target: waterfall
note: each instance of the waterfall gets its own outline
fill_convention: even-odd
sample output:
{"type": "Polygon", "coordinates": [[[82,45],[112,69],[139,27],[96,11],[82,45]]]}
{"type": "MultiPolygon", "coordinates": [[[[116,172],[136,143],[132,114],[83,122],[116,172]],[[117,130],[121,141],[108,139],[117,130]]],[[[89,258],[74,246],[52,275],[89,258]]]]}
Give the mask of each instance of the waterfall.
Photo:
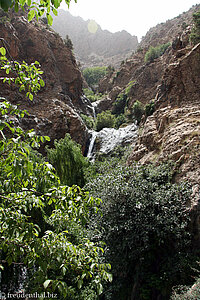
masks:
{"type": "Polygon", "coordinates": [[[124,146],[132,143],[136,140],[137,136],[137,127],[134,123],[125,127],[117,129],[111,128],[104,128],[100,131],[98,132],[94,131],[90,131],[91,135],[91,137],[87,155],[88,158],[94,158],[94,146],[96,139],[97,137],[98,139],[98,143],[95,149],[97,148],[98,153],[103,154],[108,154],[113,151],[115,147],[120,146],[124,146]]]}
{"type": "Polygon", "coordinates": [[[95,120],[96,116],[95,106],[92,105],[93,118],[94,118],[95,120]]]}
{"type": "Polygon", "coordinates": [[[92,150],[93,152],[94,145],[96,138],[96,137],[98,133],[99,132],[94,131],[90,131],[90,132],[92,135],[92,137],[91,137],[89,146],[87,156],[88,158],[92,158],[93,154],[92,156],[92,150]]]}

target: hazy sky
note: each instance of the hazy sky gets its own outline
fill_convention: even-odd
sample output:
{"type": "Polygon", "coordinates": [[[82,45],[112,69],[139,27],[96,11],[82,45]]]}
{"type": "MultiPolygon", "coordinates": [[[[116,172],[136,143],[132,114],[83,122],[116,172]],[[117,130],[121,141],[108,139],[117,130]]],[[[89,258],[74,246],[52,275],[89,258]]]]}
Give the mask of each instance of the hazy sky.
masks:
{"type": "MultiPolygon", "coordinates": [[[[81,17],[85,20],[92,19],[96,21],[100,25],[102,29],[106,29],[112,32],[120,31],[124,29],[130,33],[139,37],[140,38],[145,35],[148,30],[152,27],[160,23],[177,16],[181,13],[188,10],[193,5],[200,3],[198,0],[146,0],[147,1],[139,0],[78,0],[76,5],[73,0],[71,0],[69,11],[72,15],[81,17]]],[[[64,8],[63,3],[61,8],[64,8]]]]}

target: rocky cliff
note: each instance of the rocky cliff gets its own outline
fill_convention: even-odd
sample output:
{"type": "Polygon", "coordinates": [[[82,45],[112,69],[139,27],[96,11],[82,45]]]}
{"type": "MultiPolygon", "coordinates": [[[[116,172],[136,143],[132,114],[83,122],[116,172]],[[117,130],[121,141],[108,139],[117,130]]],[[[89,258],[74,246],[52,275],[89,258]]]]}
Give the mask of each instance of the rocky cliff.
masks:
{"type": "Polygon", "coordinates": [[[136,36],[131,36],[128,32],[124,31],[113,33],[106,30],[102,30],[100,26],[94,22],[92,24],[90,20],[85,21],[81,18],[72,16],[69,12],[62,10],[58,10],[58,17],[54,17],[53,25],[53,29],[61,35],[65,39],[67,34],[72,41],[74,48],[75,54],[83,67],[100,66],[108,65],[119,66],[122,60],[123,60],[130,56],[132,52],[136,49],[138,45],[138,41],[136,36]]]}
{"type": "Polygon", "coordinates": [[[43,78],[45,82],[45,87],[34,97],[34,101],[30,103],[24,96],[15,89],[13,90],[1,83],[0,95],[5,97],[13,103],[19,103],[21,108],[26,108],[30,115],[23,120],[23,124],[25,128],[35,128],[37,133],[50,136],[52,140],[64,137],[66,132],[69,132],[73,139],[81,145],[84,151],[88,136],[88,132],[79,115],[80,112],[87,113],[87,100],[82,97],[82,76],[78,68],[73,54],[70,48],[64,45],[62,38],[47,26],[40,22],[28,22],[25,13],[17,15],[11,13],[4,16],[4,21],[0,23],[1,38],[5,40],[7,47],[7,51],[10,55],[9,59],[14,59],[20,61],[25,60],[28,64],[38,60],[44,73],[43,78]]]}
{"type": "Polygon", "coordinates": [[[139,45],[136,52],[123,62],[121,64],[120,68],[101,81],[99,87],[99,92],[104,93],[108,93],[113,103],[119,93],[122,92],[130,81],[135,81],[130,94],[132,100],[130,104],[131,106],[136,99],[143,103],[147,103],[152,99],[154,99],[157,93],[157,86],[160,84],[166,69],[170,63],[176,62],[177,57],[183,55],[189,44],[189,35],[191,31],[192,23],[192,16],[194,12],[198,10],[200,6],[198,5],[193,7],[188,11],[175,18],[150,29],[139,45]],[[145,63],[144,60],[145,55],[151,45],[153,47],[170,42],[172,46],[168,48],[163,55],[151,62],[145,63]],[[118,91],[117,93],[112,91],[118,91]]]}
{"type": "Polygon", "coordinates": [[[169,160],[175,161],[178,172],[174,179],[179,181],[187,178],[193,185],[193,189],[196,196],[195,200],[199,199],[199,195],[198,191],[200,179],[200,104],[200,45],[193,46],[190,42],[189,38],[192,26],[192,14],[199,10],[200,6],[198,5],[174,19],[159,25],[151,29],[143,39],[136,53],[129,58],[125,63],[121,65],[120,69],[101,81],[99,91],[108,94],[107,104],[107,108],[111,108],[112,104],[120,93],[123,93],[131,80],[132,84],[129,93],[129,99],[128,106],[130,109],[137,99],[144,104],[148,103],[153,99],[155,103],[155,112],[150,116],[143,120],[140,125],[138,142],[133,147],[128,163],[130,164],[135,161],[142,163],[147,163],[151,162],[158,163],[169,160]],[[163,55],[151,61],[144,63],[144,56],[150,46],[154,46],[168,42],[172,45],[167,49],[163,55]]]}

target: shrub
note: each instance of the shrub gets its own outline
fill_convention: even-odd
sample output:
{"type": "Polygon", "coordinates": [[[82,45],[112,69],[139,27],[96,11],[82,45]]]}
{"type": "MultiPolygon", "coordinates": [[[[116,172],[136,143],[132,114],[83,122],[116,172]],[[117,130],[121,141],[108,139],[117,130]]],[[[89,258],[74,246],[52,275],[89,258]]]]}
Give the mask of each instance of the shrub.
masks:
{"type": "Polygon", "coordinates": [[[128,97],[129,95],[129,94],[131,90],[131,89],[135,83],[135,80],[131,81],[130,81],[127,86],[125,90],[125,93],[128,97]]]}
{"type": "Polygon", "coordinates": [[[200,42],[200,11],[199,11],[193,14],[193,16],[194,26],[191,33],[190,38],[191,41],[193,45],[195,45],[200,42]]]}
{"type": "Polygon", "coordinates": [[[152,101],[151,102],[145,105],[145,116],[147,117],[153,114],[155,110],[155,103],[156,102],[152,101]]]}
{"type": "Polygon", "coordinates": [[[118,129],[122,124],[126,123],[127,120],[124,114],[121,114],[117,116],[115,120],[115,128],[118,129]]]}
{"type": "Polygon", "coordinates": [[[72,41],[68,35],[67,34],[64,40],[63,40],[65,45],[70,49],[72,50],[73,49],[73,45],[72,41]]]}
{"type": "Polygon", "coordinates": [[[112,111],[113,114],[119,115],[124,113],[124,110],[126,105],[127,95],[123,94],[120,94],[117,98],[113,104],[112,111]]]}
{"type": "Polygon", "coordinates": [[[94,102],[102,99],[106,96],[100,93],[93,93],[95,92],[91,89],[86,88],[84,89],[83,90],[83,91],[86,97],[92,102],[94,102]]]}
{"type": "Polygon", "coordinates": [[[143,48],[142,47],[138,47],[136,51],[138,53],[143,52],[143,48]]]}
{"type": "Polygon", "coordinates": [[[165,44],[159,45],[158,45],[155,47],[150,46],[150,47],[146,53],[145,56],[144,61],[146,62],[150,62],[155,61],[153,60],[157,58],[162,55],[163,55],[166,50],[170,45],[170,42],[165,44]]]}
{"type": "Polygon", "coordinates": [[[71,138],[69,134],[66,134],[65,138],[58,141],[56,139],[54,142],[55,149],[51,149],[47,148],[47,156],[52,165],[55,167],[57,175],[59,176],[61,183],[71,186],[74,184],[81,186],[83,186],[84,182],[84,175],[83,170],[86,165],[86,161],[81,152],[80,145],[76,144],[71,138]]]}
{"type": "Polygon", "coordinates": [[[82,118],[84,122],[87,127],[87,128],[92,129],[94,129],[95,125],[95,122],[93,118],[84,114],[81,114],[81,118],[82,118]]]}
{"type": "Polygon", "coordinates": [[[136,100],[134,104],[133,103],[132,112],[133,114],[138,124],[139,124],[144,113],[144,109],[143,105],[140,101],[136,100]]]}
{"type": "Polygon", "coordinates": [[[98,218],[93,219],[93,229],[98,225],[100,229],[99,238],[104,238],[107,245],[107,249],[105,253],[106,258],[111,261],[114,278],[112,288],[108,290],[105,299],[129,299],[135,285],[135,290],[134,299],[157,299],[158,295],[163,299],[168,299],[173,285],[184,276],[184,272],[181,273],[182,259],[186,257],[186,250],[190,242],[190,238],[187,230],[190,219],[186,205],[190,197],[191,191],[188,184],[182,183],[178,185],[172,183],[172,172],[168,164],[157,167],[150,165],[145,167],[138,165],[134,165],[134,167],[126,167],[118,164],[115,168],[107,168],[105,173],[101,174],[95,179],[89,182],[86,187],[90,191],[93,196],[101,197],[102,201],[101,214],[98,218]]]}
{"type": "Polygon", "coordinates": [[[97,114],[96,123],[96,130],[99,131],[104,128],[107,127],[109,128],[114,127],[115,123],[115,116],[110,113],[112,112],[108,110],[106,111],[105,111],[99,114],[97,114]]]}
{"type": "Polygon", "coordinates": [[[180,285],[173,288],[173,292],[171,298],[169,299],[174,300],[195,300],[200,299],[200,275],[199,277],[200,270],[196,270],[194,269],[198,274],[198,276],[193,284],[189,286],[184,285],[180,285]]]}

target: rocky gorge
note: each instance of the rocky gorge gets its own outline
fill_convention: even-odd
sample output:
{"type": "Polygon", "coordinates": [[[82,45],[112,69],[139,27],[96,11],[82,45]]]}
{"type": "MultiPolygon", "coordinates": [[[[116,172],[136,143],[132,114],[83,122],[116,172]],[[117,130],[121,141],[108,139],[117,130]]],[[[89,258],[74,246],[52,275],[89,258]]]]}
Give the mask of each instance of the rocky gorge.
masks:
{"type": "Polygon", "coordinates": [[[13,59],[24,60],[31,62],[38,60],[44,73],[45,87],[34,99],[33,103],[26,102],[16,90],[11,90],[1,84],[1,95],[18,104],[29,111],[29,115],[23,121],[23,127],[28,128],[35,128],[38,134],[49,135],[52,140],[64,137],[66,132],[70,133],[71,137],[82,146],[83,153],[87,151],[90,134],[81,118],[80,113],[92,116],[94,108],[98,112],[111,108],[120,93],[124,91],[130,82],[133,82],[129,94],[128,108],[137,100],[145,104],[154,100],[156,109],[153,115],[144,120],[140,126],[138,141],[134,147],[128,161],[129,165],[133,161],[144,163],[164,161],[170,159],[175,160],[179,166],[181,171],[177,176],[177,180],[184,178],[190,178],[197,190],[199,179],[199,99],[200,45],[193,47],[190,43],[189,39],[192,23],[192,15],[200,6],[196,6],[187,12],[150,30],[142,40],[137,51],[124,61],[119,69],[101,80],[98,91],[108,96],[92,106],[88,99],[82,94],[83,79],[71,49],[64,43],[61,37],[42,22],[36,23],[27,21],[25,14],[18,15],[10,13],[9,18],[0,24],[1,36],[7,43],[10,57],[13,59]],[[150,44],[154,46],[159,42],[169,42],[173,43],[162,56],[149,63],[144,63],[144,56],[150,44]]]}
{"type": "MultiPolygon", "coordinates": [[[[177,251],[176,244],[172,238],[166,241],[162,234],[165,229],[165,225],[162,221],[160,215],[155,215],[160,208],[159,203],[168,199],[162,212],[164,216],[170,215],[174,205],[168,197],[173,191],[166,192],[169,184],[160,192],[159,188],[166,175],[161,176],[161,183],[149,182],[151,166],[156,169],[164,162],[173,162],[173,171],[172,184],[186,182],[192,184],[192,194],[187,204],[192,216],[190,230],[193,234],[193,249],[198,252],[200,241],[199,196],[200,166],[200,43],[193,45],[190,38],[193,25],[193,13],[199,11],[200,5],[195,5],[188,12],[151,29],[143,39],[136,51],[123,61],[118,69],[107,74],[99,83],[98,91],[103,94],[102,99],[92,103],[84,94],[83,87],[84,80],[72,50],[57,33],[52,30],[44,21],[38,22],[34,21],[28,22],[26,13],[1,12],[2,16],[2,22],[0,22],[1,42],[6,49],[10,60],[26,61],[30,63],[36,60],[41,64],[45,86],[37,94],[32,101],[26,99],[25,93],[21,93],[14,87],[0,83],[0,96],[6,98],[13,104],[18,104],[20,108],[27,110],[29,114],[22,119],[21,126],[25,129],[34,129],[38,135],[48,135],[51,139],[48,146],[53,147],[53,141],[63,138],[67,132],[81,147],[82,153],[93,159],[96,153],[106,155],[110,154],[119,145],[123,146],[129,145],[129,154],[126,160],[126,166],[132,166],[132,173],[120,167],[111,173],[93,183],[97,188],[101,179],[103,183],[98,189],[106,191],[104,196],[112,199],[111,203],[106,202],[105,219],[114,241],[122,227],[122,234],[119,239],[119,254],[122,249],[131,256],[137,244],[143,256],[137,256],[129,273],[123,270],[129,268],[128,264],[121,269],[119,264],[118,276],[128,289],[131,300],[140,300],[147,299],[164,300],[168,299],[171,287],[159,274],[166,274],[162,269],[164,264],[168,267],[168,257],[165,251],[165,247],[173,258],[172,264],[176,259],[170,251],[177,251]],[[112,115],[114,106],[120,99],[125,100],[124,116],[127,120],[117,128],[104,128],[98,131],[89,130],[83,117],[89,118],[96,122],[96,116],[107,111],[112,115]],[[150,47],[170,43],[162,54],[150,60],[145,59],[150,47]],[[121,240],[128,233],[137,232],[143,232],[143,222],[146,234],[139,239],[137,234],[133,242],[129,235],[127,239],[132,248],[121,244],[121,240]],[[133,106],[139,101],[144,109],[141,118],[137,120],[133,113],[133,106]],[[139,293],[144,280],[147,287],[151,286],[151,294],[139,293]],[[145,266],[152,276],[149,283],[148,271],[144,277],[142,261],[145,261],[145,266]],[[153,106],[152,111],[147,114],[145,110],[148,104],[153,106]],[[149,199],[144,203],[140,202],[142,193],[149,199]],[[130,217],[123,228],[122,222],[130,212],[130,217]],[[110,221],[117,211],[119,214],[114,223],[110,221]],[[154,217],[153,226],[148,237],[147,233],[154,217]],[[158,230],[158,237],[161,237],[157,245],[156,227],[158,230]],[[139,200],[132,206],[132,201],[135,197],[139,200]],[[148,244],[150,239],[154,242],[153,246],[148,244]],[[145,247],[150,249],[146,256],[145,247]],[[106,184],[107,177],[112,180],[106,184]],[[119,200],[115,207],[115,198],[119,200]],[[151,210],[156,198],[154,210],[151,210]],[[150,259],[154,262],[148,265],[150,259]],[[163,287],[159,287],[162,280],[163,287]],[[166,255],[163,260],[162,253],[166,255]],[[121,195],[121,189],[125,194],[121,195]]],[[[174,232],[178,221],[172,218],[173,222],[166,226],[170,237],[174,232]]],[[[183,201],[187,192],[178,187],[177,193],[183,201]]],[[[121,299],[127,299],[118,286],[121,299]]],[[[183,221],[188,217],[184,215],[179,220],[183,221]]],[[[184,221],[180,231],[186,228],[184,221]]],[[[181,240],[181,236],[178,231],[177,238],[181,240]]],[[[182,213],[180,201],[178,208],[182,213]]],[[[44,155],[44,149],[40,149],[44,155]]]]}

